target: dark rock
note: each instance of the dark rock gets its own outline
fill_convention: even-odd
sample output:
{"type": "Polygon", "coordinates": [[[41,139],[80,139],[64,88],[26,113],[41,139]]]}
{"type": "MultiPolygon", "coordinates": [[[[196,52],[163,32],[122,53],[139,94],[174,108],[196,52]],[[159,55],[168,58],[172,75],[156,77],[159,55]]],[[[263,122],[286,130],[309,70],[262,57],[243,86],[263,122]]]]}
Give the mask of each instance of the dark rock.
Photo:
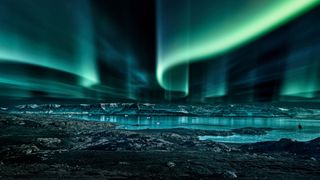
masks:
{"type": "Polygon", "coordinates": [[[286,152],[296,154],[312,156],[316,157],[320,157],[320,143],[319,138],[306,142],[301,142],[290,139],[284,138],[278,141],[274,141],[260,142],[241,146],[240,148],[243,150],[251,152],[259,153],[278,152],[286,152]]]}
{"type": "Polygon", "coordinates": [[[17,124],[21,126],[24,126],[26,123],[23,121],[18,121],[17,124]]]}
{"type": "Polygon", "coordinates": [[[223,174],[223,177],[229,179],[233,179],[237,178],[237,176],[235,172],[231,171],[227,170],[229,171],[225,171],[223,174]]]}
{"type": "Polygon", "coordinates": [[[11,151],[15,151],[19,153],[21,153],[27,155],[37,152],[40,150],[36,145],[30,144],[22,144],[22,145],[18,147],[14,146],[11,149],[11,151]]]}
{"type": "Polygon", "coordinates": [[[267,134],[267,131],[273,130],[270,128],[256,128],[250,127],[246,127],[244,128],[234,129],[231,131],[237,134],[246,135],[263,135],[267,134]]]}
{"type": "Polygon", "coordinates": [[[173,168],[177,165],[173,162],[171,161],[170,161],[169,162],[168,161],[166,165],[168,166],[166,167],[173,168]]]}
{"type": "Polygon", "coordinates": [[[130,178],[139,179],[215,179],[223,178],[260,179],[318,179],[320,170],[319,153],[320,138],[305,142],[299,142],[288,139],[283,139],[279,141],[257,143],[244,145],[219,143],[208,141],[200,141],[197,135],[232,134],[236,132],[224,131],[214,131],[192,130],[180,128],[176,129],[133,131],[114,129],[114,125],[103,122],[77,121],[72,119],[51,116],[0,114],[0,122],[4,122],[0,132],[0,162],[4,162],[0,167],[0,175],[4,179],[12,178],[31,179],[38,179],[44,177],[50,179],[82,179],[126,179],[130,178]],[[15,123],[19,121],[24,121],[25,125],[21,126],[15,123]]]}
{"type": "Polygon", "coordinates": [[[317,144],[320,144],[320,137],[314,139],[310,141],[308,142],[315,145],[317,144]]]}
{"type": "Polygon", "coordinates": [[[55,148],[62,142],[61,139],[57,138],[37,138],[37,142],[43,147],[50,148],[55,148]]]}
{"type": "Polygon", "coordinates": [[[130,165],[130,163],[128,162],[120,162],[117,164],[122,165],[130,165]]]}

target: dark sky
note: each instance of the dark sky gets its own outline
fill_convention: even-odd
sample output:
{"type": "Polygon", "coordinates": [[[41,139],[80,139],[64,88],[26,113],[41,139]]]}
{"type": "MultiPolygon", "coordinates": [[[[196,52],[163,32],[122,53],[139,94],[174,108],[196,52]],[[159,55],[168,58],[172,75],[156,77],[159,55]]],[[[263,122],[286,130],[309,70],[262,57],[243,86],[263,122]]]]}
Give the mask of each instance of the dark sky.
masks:
{"type": "MultiPolygon", "coordinates": [[[[218,33],[225,34],[226,43],[228,35],[235,31],[233,27],[241,28],[249,24],[240,20],[252,13],[264,13],[257,10],[264,7],[251,0],[246,0],[240,5],[230,1],[223,1],[191,0],[156,1],[150,0],[90,0],[72,0],[68,1],[60,0],[1,0],[0,8],[0,104],[55,102],[112,102],[117,101],[172,102],[259,102],[298,101],[318,102],[320,95],[320,23],[319,25],[320,7],[316,5],[277,27],[247,42],[216,55],[193,57],[192,53],[199,49],[205,49],[206,44],[215,42],[218,33]],[[178,57],[179,54],[190,54],[190,59],[168,69],[160,76],[156,76],[162,65],[170,64],[170,57],[178,57]],[[230,23],[221,31],[214,29],[215,25],[224,25],[230,23]]],[[[256,21],[253,16],[250,21],[256,21]]]]}

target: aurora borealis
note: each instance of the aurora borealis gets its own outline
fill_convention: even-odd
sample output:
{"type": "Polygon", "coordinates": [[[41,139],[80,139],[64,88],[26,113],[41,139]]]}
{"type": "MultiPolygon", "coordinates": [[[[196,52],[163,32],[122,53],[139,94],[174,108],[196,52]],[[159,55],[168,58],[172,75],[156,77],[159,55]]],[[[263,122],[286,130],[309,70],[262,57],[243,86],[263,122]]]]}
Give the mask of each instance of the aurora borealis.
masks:
{"type": "MultiPolygon", "coordinates": [[[[160,13],[158,16],[159,38],[158,40],[159,44],[157,74],[158,81],[164,89],[175,91],[182,91],[188,94],[188,82],[181,83],[181,78],[180,76],[177,83],[175,80],[170,81],[168,78],[173,79],[176,74],[168,75],[170,70],[177,71],[179,65],[189,63],[210,57],[217,56],[249,42],[279,26],[318,3],[318,0],[296,1],[225,1],[212,1],[208,0],[196,1],[188,1],[182,5],[178,2],[175,8],[180,11],[169,11],[175,3],[171,1],[161,0],[158,5],[160,13]],[[173,30],[171,25],[175,22],[179,22],[173,30]]],[[[188,74],[181,73],[181,77],[188,74]]],[[[188,77],[184,77],[185,81],[187,81],[188,77]]]]}
{"type": "Polygon", "coordinates": [[[320,0],[216,0],[142,0],[138,1],[128,0],[111,1],[97,0],[1,0],[0,5],[0,93],[2,104],[11,101],[45,99],[110,101],[166,101],[201,102],[224,102],[243,101],[247,102],[264,101],[318,101],[320,96],[320,26],[319,22],[320,12],[320,0]]]}

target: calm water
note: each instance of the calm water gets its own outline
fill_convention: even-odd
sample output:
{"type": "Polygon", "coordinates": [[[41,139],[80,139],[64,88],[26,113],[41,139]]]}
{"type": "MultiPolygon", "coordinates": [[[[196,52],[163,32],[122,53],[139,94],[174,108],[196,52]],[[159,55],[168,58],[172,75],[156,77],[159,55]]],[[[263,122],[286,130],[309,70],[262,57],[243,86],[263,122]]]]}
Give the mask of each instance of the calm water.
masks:
{"type": "Polygon", "coordinates": [[[246,127],[266,127],[273,128],[276,130],[269,131],[267,135],[256,136],[248,135],[236,135],[224,137],[218,136],[200,136],[200,140],[210,140],[222,142],[242,143],[246,143],[263,141],[278,140],[282,138],[289,138],[301,141],[305,141],[320,137],[320,120],[300,120],[292,119],[270,118],[224,118],[202,117],[160,117],[162,116],[154,117],[134,117],[112,116],[78,115],[73,116],[81,119],[108,122],[113,122],[119,124],[118,128],[131,130],[150,129],[180,128],[212,130],[227,130],[246,127]],[[301,131],[297,127],[299,123],[304,127],[301,131]]]}

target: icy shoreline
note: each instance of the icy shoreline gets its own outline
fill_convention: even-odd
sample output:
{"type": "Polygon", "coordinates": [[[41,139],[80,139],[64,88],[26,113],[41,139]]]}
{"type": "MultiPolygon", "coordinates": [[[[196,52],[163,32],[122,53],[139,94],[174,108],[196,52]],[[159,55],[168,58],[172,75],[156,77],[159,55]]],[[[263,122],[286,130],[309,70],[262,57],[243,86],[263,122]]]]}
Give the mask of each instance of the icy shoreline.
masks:
{"type": "Polygon", "coordinates": [[[313,109],[298,107],[284,107],[284,105],[264,104],[208,104],[186,105],[157,104],[143,103],[101,103],[99,104],[29,104],[10,107],[1,107],[0,112],[4,112],[26,114],[42,114],[65,115],[101,115],[124,116],[188,116],[221,117],[262,117],[266,118],[273,117],[295,118],[308,119],[320,119],[320,109],[313,109]]]}
{"type": "MultiPolygon", "coordinates": [[[[250,179],[259,178],[276,179],[280,178],[289,179],[299,179],[303,178],[314,179],[320,177],[320,142],[319,138],[306,142],[301,142],[285,139],[274,141],[249,144],[236,144],[220,143],[209,141],[200,141],[197,135],[228,135],[229,131],[209,131],[182,129],[167,129],[130,131],[115,129],[115,124],[103,122],[83,121],[44,115],[0,114],[0,154],[2,158],[0,162],[0,177],[5,178],[88,178],[102,179],[109,178],[146,178],[161,179],[183,178],[196,179],[229,178],[250,179]]],[[[262,133],[267,129],[239,129],[235,132],[249,134],[262,133]]]]}

